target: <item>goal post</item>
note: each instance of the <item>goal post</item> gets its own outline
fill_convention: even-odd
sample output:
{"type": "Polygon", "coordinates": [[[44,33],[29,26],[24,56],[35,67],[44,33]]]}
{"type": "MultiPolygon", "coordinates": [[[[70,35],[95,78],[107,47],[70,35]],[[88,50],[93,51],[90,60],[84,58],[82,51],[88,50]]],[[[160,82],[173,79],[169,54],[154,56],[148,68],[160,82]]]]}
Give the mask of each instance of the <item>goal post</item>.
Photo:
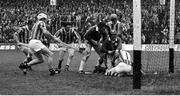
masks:
{"type": "Polygon", "coordinates": [[[140,89],[141,87],[141,70],[140,72],[141,68],[141,0],[133,0],[133,28],[134,26],[133,31],[133,41],[134,39],[133,46],[133,63],[134,61],[133,66],[133,89],[140,89]]]}
{"type": "Polygon", "coordinates": [[[169,36],[169,73],[174,73],[174,30],[175,26],[174,28],[175,24],[174,22],[175,20],[175,0],[170,0],[170,26],[169,24],[170,28],[170,29],[169,33],[170,31],[169,36]]]}
{"type": "Polygon", "coordinates": [[[174,51],[177,51],[177,45],[174,44],[174,37],[175,31],[174,33],[175,27],[175,0],[170,0],[170,16],[169,21],[170,19],[169,26],[169,44],[157,45],[159,44],[154,45],[150,44],[150,45],[142,45],[141,42],[141,20],[141,0],[133,0],[133,41],[134,39],[133,46],[133,85],[133,89],[141,89],[141,80],[142,75],[141,70],[144,69],[149,69],[145,67],[151,66],[152,73],[155,69],[155,73],[153,74],[157,74],[157,71],[165,71],[169,71],[169,73],[174,73],[174,62],[175,64],[174,55],[174,51]],[[163,68],[167,68],[167,70],[166,69],[160,70],[163,68]],[[154,57],[150,57],[153,55],[154,55],[154,57]],[[144,60],[147,59],[149,60],[144,60]],[[145,48],[143,47],[145,46],[145,48]],[[156,48],[157,46],[157,50],[156,48]],[[159,70],[156,70],[157,69],[159,70]]]}

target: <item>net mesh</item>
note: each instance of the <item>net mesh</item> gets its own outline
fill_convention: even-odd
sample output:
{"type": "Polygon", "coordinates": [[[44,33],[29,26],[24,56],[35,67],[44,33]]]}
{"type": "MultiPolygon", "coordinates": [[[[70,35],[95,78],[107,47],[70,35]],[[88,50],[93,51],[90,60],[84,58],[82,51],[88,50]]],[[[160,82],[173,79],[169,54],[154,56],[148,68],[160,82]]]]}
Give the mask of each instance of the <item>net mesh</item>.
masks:
{"type": "MultiPolygon", "coordinates": [[[[168,73],[169,69],[169,51],[142,51],[141,56],[141,62],[142,66],[141,67],[142,71],[147,73],[151,73],[153,74],[154,72],[163,73],[168,73]]],[[[174,51],[174,70],[175,72],[179,72],[180,70],[180,51],[174,51]]],[[[133,53],[132,51],[128,51],[131,53],[132,58],[133,60],[133,53]]],[[[160,44],[159,46],[161,46],[160,44]]]]}
{"type": "MultiPolygon", "coordinates": [[[[144,72],[141,78],[141,89],[150,91],[154,91],[158,92],[155,94],[169,94],[173,92],[178,92],[178,90],[180,83],[179,84],[180,76],[179,78],[180,72],[180,51],[174,51],[174,72],[173,74],[169,74],[169,51],[159,51],[155,50],[151,51],[147,51],[143,50],[141,54],[141,62],[142,66],[141,67],[142,71],[144,72]]],[[[133,52],[129,52],[132,54],[133,56],[133,52]]],[[[161,45],[160,45],[158,46],[163,46],[161,45]]]]}
{"type": "MultiPolygon", "coordinates": [[[[141,52],[142,50],[141,57],[141,70],[144,74],[142,75],[141,80],[139,80],[136,78],[133,79],[138,81],[137,82],[141,81],[142,86],[141,84],[142,89],[148,89],[148,91],[156,91],[157,94],[168,94],[172,93],[179,92],[180,83],[178,82],[180,79],[179,74],[180,76],[180,56],[179,45],[176,43],[180,44],[180,37],[176,35],[180,32],[179,30],[180,26],[179,25],[179,15],[180,17],[179,10],[179,6],[180,2],[177,0],[169,0],[165,0],[165,4],[161,5],[159,4],[159,0],[141,0],[141,16],[143,16],[136,19],[141,20],[141,29],[142,30],[138,30],[139,33],[141,31],[141,37],[142,47],[141,52]],[[170,57],[169,52],[169,47],[173,47],[168,44],[173,45],[174,40],[175,41],[174,62],[174,72],[173,74],[169,74],[169,61],[170,57]],[[174,8],[173,6],[175,6],[175,22],[173,20],[174,11],[172,9],[174,8]],[[172,2],[172,1],[176,1],[175,5],[172,6],[172,2]],[[174,24],[173,24],[174,22],[176,25],[174,29],[174,24]],[[171,8],[170,7],[170,1],[171,1],[171,8]],[[178,38],[173,38],[176,37],[178,38]]],[[[136,46],[138,45],[141,46],[136,42],[138,41],[140,42],[138,38],[135,42],[136,46]]],[[[138,37],[136,33],[137,31],[133,31],[135,35],[134,37],[138,37]]],[[[133,26],[134,30],[136,30],[139,28],[134,27],[133,26]]],[[[134,70],[137,69],[138,70],[137,66],[135,66],[134,70]]],[[[137,9],[136,8],[135,12],[139,10],[137,9]]],[[[135,50],[139,50],[137,47],[135,50]]],[[[139,75],[141,74],[137,74],[137,78],[139,75]]],[[[136,85],[136,82],[133,84],[136,85]]],[[[137,23],[139,22],[135,22],[135,24],[137,23]]]]}
{"type": "Polygon", "coordinates": [[[142,70],[147,73],[160,72],[168,72],[169,60],[169,55],[168,51],[142,51],[141,57],[142,61],[141,60],[142,64],[142,70]]]}

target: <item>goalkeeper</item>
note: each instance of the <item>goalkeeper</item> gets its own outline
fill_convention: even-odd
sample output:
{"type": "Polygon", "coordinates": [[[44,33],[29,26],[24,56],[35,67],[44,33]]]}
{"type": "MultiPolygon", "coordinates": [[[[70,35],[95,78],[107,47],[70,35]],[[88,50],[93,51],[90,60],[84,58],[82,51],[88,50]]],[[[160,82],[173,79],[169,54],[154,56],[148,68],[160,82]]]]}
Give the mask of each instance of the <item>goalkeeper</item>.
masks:
{"type": "Polygon", "coordinates": [[[132,75],[132,60],[129,52],[122,50],[118,51],[116,51],[116,55],[117,57],[115,59],[115,67],[112,68],[106,71],[105,75],[112,76],[117,76],[126,75],[124,74],[128,75],[132,75]]]}

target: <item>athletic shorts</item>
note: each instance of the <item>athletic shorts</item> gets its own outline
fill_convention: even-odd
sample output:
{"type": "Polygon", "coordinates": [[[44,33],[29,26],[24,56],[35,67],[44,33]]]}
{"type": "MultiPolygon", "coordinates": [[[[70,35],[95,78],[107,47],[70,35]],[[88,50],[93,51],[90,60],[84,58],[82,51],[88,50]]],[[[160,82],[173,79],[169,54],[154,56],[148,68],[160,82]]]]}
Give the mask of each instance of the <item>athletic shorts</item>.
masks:
{"type": "Polygon", "coordinates": [[[125,72],[129,72],[132,71],[132,66],[123,62],[121,62],[116,66],[114,68],[117,73],[125,72]]]}
{"type": "Polygon", "coordinates": [[[73,56],[75,51],[74,49],[66,47],[61,46],[59,49],[59,51],[64,51],[68,52],[69,56],[73,56]]]}
{"type": "Polygon", "coordinates": [[[37,52],[41,50],[41,49],[47,47],[39,40],[34,39],[30,40],[30,41],[28,45],[29,45],[29,49],[30,47],[33,52],[37,52]]]}

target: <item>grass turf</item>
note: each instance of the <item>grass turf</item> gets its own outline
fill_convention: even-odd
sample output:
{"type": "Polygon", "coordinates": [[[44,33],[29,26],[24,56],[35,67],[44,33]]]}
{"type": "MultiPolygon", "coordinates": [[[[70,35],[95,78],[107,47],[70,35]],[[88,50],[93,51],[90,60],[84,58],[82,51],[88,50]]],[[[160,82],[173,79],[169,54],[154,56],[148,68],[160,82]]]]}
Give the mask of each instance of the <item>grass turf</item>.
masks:
{"type": "MultiPolygon", "coordinates": [[[[79,64],[82,56],[78,53],[75,53],[75,58],[74,56],[73,62],[70,66],[70,71],[69,72],[63,71],[59,74],[57,74],[54,76],[50,76],[48,70],[47,64],[45,63],[36,66],[32,66],[33,70],[32,72],[28,72],[28,73],[25,77],[23,74],[18,68],[19,63],[23,60],[24,56],[25,55],[18,51],[0,51],[0,87],[1,88],[0,93],[2,95],[139,95],[162,94],[180,94],[180,85],[179,81],[180,79],[179,74],[180,76],[179,72],[174,73],[176,74],[170,75],[166,74],[166,73],[154,75],[155,74],[150,74],[143,76],[142,81],[142,85],[141,90],[133,90],[132,87],[132,77],[116,77],[106,76],[98,74],[85,75],[83,74],[78,74],[77,69],[78,71],[79,64]]],[[[92,71],[98,57],[96,53],[92,52],[91,56],[86,65],[85,70],[88,71],[92,71]]],[[[58,60],[58,54],[56,51],[54,55],[53,54],[54,60],[54,65],[57,66],[58,60]]],[[[63,62],[63,68],[64,66],[66,62],[63,62]]]]}

